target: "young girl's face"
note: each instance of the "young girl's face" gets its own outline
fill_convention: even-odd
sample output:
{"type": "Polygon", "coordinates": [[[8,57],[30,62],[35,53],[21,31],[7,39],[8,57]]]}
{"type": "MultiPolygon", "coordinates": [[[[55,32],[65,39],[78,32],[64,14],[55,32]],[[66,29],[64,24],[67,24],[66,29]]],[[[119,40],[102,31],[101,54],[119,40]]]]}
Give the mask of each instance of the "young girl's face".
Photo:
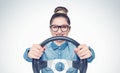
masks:
{"type": "Polygon", "coordinates": [[[70,27],[68,23],[67,22],[66,18],[62,17],[57,17],[55,18],[54,18],[51,24],[50,29],[52,36],[68,36],[69,30],[70,32],[70,27]]]}

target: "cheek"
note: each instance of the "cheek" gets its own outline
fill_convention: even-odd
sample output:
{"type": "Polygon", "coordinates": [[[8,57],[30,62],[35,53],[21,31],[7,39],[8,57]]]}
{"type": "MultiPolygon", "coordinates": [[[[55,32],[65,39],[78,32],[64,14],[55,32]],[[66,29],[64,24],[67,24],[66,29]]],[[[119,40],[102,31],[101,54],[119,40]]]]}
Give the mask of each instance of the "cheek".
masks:
{"type": "Polygon", "coordinates": [[[51,35],[54,36],[55,36],[56,33],[54,31],[53,33],[51,29],[50,28],[51,35]]]}
{"type": "Polygon", "coordinates": [[[69,29],[69,31],[64,33],[64,35],[68,35],[70,31],[69,29]]]}
{"type": "Polygon", "coordinates": [[[69,33],[64,33],[65,36],[69,35],[67,34],[69,33]]]}
{"type": "Polygon", "coordinates": [[[70,32],[66,32],[62,34],[64,34],[64,36],[68,36],[68,33],[70,32]]]}

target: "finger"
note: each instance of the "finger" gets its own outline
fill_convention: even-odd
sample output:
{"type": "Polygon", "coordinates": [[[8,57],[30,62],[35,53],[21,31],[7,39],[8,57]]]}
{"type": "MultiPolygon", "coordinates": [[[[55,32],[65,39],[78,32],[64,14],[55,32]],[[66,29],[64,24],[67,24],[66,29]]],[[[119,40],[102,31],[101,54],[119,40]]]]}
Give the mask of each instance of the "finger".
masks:
{"type": "Polygon", "coordinates": [[[82,49],[82,46],[78,46],[77,49],[76,47],[74,51],[77,53],[80,52],[78,51],[82,49]]]}
{"type": "Polygon", "coordinates": [[[81,45],[79,46],[78,47],[79,51],[80,50],[84,47],[81,45]]]}
{"type": "Polygon", "coordinates": [[[35,55],[31,53],[27,55],[29,56],[28,57],[32,59],[37,59],[39,58],[35,55]]]}
{"type": "Polygon", "coordinates": [[[39,54],[41,52],[40,49],[36,48],[31,48],[30,52],[38,53],[39,54]]]}
{"type": "Polygon", "coordinates": [[[76,49],[75,47],[74,52],[77,53],[78,51],[77,47],[76,49]]]}
{"type": "Polygon", "coordinates": [[[45,49],[45,47],[43,47],[38,44],[33,44],[33,48],[36,48],[43,52],[45,49]]]}
{"type": "Polygon", "coordinates": [[[77,50],[77,54],[80,54],[85,51],[84,50],[82,47],[81,49],[79,48],[75,49],[77,50]]]}
{"type": "Polygon", "coordinates": [[[88,53],[88,51],[83,48],[77,52],[77,55],[80,57],[82,57],[88,53]]]}
{"type": "Polygon", "coordinates": [[[87,53],[86,55],[85,55],[79,58],[82,59],[86,59],[90,57],[87,53]]]}
{"type": "Polygon", "coordinates": [[[82,45],[77,48],[80,48],[79,51],[80,54],[83,54],[87,52],[88,51],[89,51],[88,47],[86,45],[82,45]]]}
{"type": "Polygon", "coordinates": [[[30,54],[35,56],[38,57],[40,53],[36,53],[38,52],[32,50],[31,52],[30,50],[30,54]]]}
{"type": "Polygon", "coordinates": [[[91,53],[89,49],[85,46],[84,45],[83,49],[80,50],[80,53],[81,57],[87,54],[90,55],[91,53]]]}
{"type": "Polygon", "coordinates": [[[29,56],[32,58],[40,58],[43,53],[42,52],[38,53],[37,53],[33,51],[31,52],[30,52],[29,56]]]}
{"type": "Polygon", "coordinates": [[[80,57],[84,57],[84,56],[89,54],[89,51],[84,51],[86,52],[82,52],[80,55],[80,57]]]}
{"type": "Polygon", "coordinates": [[[37,49],[43,48],[38,44],[33,44],[34,49],[35,48],[39,48],[37,49]]]}
{"type": "Polygon", "coordinates": [[[88,58],[92,56],[92,54],[93,53],[89,52],[87,53],[83,56],[80,58],[84,59],[88,58]]]}
{"type": "Polygon", "coordinates": [[[80,50],[84,48],[87,48],[87,45],[86,44],[82,44],[77,47],[80,49],[80,50]]]}
{"type": "Polygon", "coordinates": [[[39,45],[37,45],[38,49],[43,52],[45,49],[46,48],[39,45]]]}

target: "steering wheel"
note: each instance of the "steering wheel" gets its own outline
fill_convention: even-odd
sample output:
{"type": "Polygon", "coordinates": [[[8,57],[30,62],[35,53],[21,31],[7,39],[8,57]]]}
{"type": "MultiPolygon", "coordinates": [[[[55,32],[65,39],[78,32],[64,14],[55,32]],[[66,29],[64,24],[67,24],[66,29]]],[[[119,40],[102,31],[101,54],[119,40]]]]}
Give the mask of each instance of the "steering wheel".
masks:
{"type": "MultiPolygon", "coordinates": [[[[41,69],[42,69],[51,65],[51,62],[56,62],[53,64],[57,64],[55,63],[57,62],[61,63],[62,61],[62,64],[67,64],[65,63],[71,64],[72,67],[77,69],[77,71],[78,69],[80,73],[86,73],[87,67],[87,60],[86,59],[82,59],[79,61],[70,61],[64,60],[60,59],[62,60],[58,59],[57,61],[57,59],[53,61],[48,61],[50,60],[46,61],[42,61],[38,59],[33,59],[32,64],[33,72],[35,73],[39,73],[41,69]]],[[[74,44],[77,48],[80,44],[73,39],[68,37],[62,36],[54,36],[56,37],[52,37],[47,39],[40,44],[43,48],[45,45],[51,41],[60,40],[64,40],[72,43],[73,44],[74,44]]]]}

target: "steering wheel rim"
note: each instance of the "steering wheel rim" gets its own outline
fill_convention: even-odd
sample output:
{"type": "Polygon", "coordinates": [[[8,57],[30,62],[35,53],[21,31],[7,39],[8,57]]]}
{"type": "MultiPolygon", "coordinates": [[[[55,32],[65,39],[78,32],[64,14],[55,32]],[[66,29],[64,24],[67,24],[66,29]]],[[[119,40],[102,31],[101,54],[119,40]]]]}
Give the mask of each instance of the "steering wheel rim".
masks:
{"type": "MultiPolygon", "coordinates": [[[[48,43],[51,41],[59,40],[63,40],[73,43],[77,48],[80,44],[78,42],[73,39],[69,37],[63,36],[53,36],[55,37],[51,37],[43,41],[40,45],[43,47],[48,43]]],[[[75,67],[79,69],[80,71],[80,73],[86,73],[87,69],[87,60],[85,59],[80,60],[78,63],[78,61],[74,63],[76,63],[75,67]],[[80,67],[83,67],[81,68],[78,67],[80,66],[76,66],[79,64],[82,65],[80,67]],[[81,63],[81,64],[80,64],[80,63],[81,63]]],[[[40,65],[38,64],[42,64],[46,63],[46,61],[41,61],[41,63],[39,61],[39,59],[33,59],[32,64],[33,72],[35,73],[39,73],[40,69],[39,68],[40,65]]],[[[47,64],[43,65],[43,66],[47,66],[45,65],[47,64]]],[[[74,66],[74,65],[73,64],[73,66],[74,66]]]]}

